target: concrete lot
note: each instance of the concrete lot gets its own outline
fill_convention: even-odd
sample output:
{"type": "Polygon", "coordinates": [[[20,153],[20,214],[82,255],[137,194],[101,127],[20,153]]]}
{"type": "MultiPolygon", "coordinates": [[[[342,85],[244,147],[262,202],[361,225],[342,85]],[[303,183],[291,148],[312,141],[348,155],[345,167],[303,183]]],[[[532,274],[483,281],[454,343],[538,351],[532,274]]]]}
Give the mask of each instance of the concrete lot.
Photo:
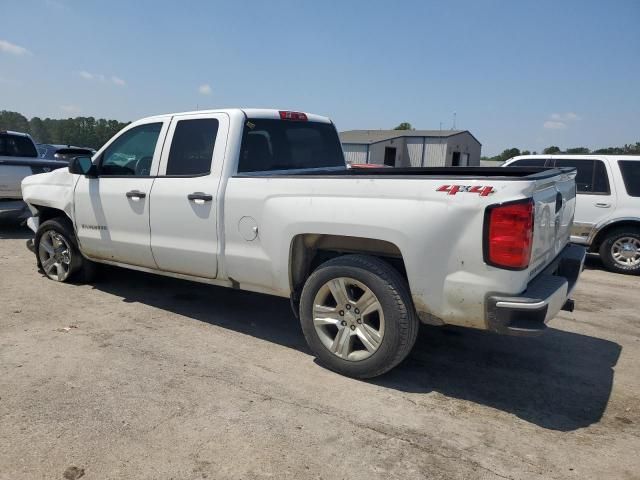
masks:
{"type": "Polygon", "coordinates": [[[83,478],[178,479],[276,479],[473,478],[640,479],[640,279],[604,272],[592,258],[575,295],[577,310],[557,317],[546,335],[533,339],[505,337],[457,329],[423,328],[412,356],[393,372],[373,381],[355,381],[327,371],[314,362],[286,300],[110,268],[95,285],[63,285],[47,280],[36,271],[34,256],[23,247],[27,231],[3,225],[0,236],[0,479],[61,478],[70,465],[86,470],[83,478]]]}

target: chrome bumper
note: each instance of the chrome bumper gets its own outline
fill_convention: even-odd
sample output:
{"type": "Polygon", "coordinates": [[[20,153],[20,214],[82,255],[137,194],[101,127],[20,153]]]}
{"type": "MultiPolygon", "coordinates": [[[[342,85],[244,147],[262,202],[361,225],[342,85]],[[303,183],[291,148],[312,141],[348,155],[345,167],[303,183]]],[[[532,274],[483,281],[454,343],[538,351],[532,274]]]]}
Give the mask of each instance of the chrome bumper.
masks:
{"type": "Polygon", "coordinates": [[[581,246],[568,244],[551,264],[529,283],[526,290],[519,296],[505,296],[497,294],[490,295],[487,300],[486,320],[488,329],[502,334],[519,335],[534,335],[542,333],[551,319],[555,317],[560,310],[573,310],[573,301],[569,299],[572,292],[582,271],[587,250],[581,246]]]}

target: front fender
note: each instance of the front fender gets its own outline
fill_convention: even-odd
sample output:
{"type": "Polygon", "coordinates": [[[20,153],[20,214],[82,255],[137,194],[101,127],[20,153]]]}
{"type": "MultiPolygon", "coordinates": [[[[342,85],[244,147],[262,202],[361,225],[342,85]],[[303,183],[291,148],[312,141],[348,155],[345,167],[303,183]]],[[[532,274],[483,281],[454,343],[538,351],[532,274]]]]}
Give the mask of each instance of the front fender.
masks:
{"type": "Polygon", "coordinates": [[[78,176],[70,173],[67,169],[58,169],[51,172],[28,176],[23,179],[21,185],[23,199],[27,203],[34,214],[37,212],[37,207],[47,207],[63,211],[69,218],[73,220],[73,193],[78,176]]]}

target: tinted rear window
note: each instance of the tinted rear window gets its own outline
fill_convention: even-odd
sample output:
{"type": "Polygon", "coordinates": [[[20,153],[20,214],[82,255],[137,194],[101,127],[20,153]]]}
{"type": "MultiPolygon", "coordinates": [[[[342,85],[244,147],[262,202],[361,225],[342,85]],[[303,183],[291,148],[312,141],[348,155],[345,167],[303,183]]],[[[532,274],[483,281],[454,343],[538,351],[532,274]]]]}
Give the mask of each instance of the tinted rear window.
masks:
{"type": "Polygon", "coordinates": [[[598,160],[555,159],[555,167],[572,167],[577,169],[576,182],[577,193],[598,194],[610,194],[608,178],[606,168],[603,162],[598,160]]]}
{"type": "Polygon", "coordinates": [[[640,161],[621,161],[618,162],[623,178],[626,190],[629,196],[636,197],[640,197],[640,161]]]}
{"type": "Polygon", "coordinates": [[[37,157],[38,155],[37,151],[32,141],[28,138],[20,135],[0,134],[0,156],[27,157],[37,157]]]}
{"type": "Polygon", "coordinates": [[[249,119],[245,122],[239,163],[238,172],[253,172],[273,170],[283,170],[336,167],[344,167],[345,163],[339,139],[336,130],[332,124],[310,122],[264,119],[249,119]]]}
{"type": "Polygon", "coordinates": [[[174,133],[168,160],[166,175],[201,175],[208,174],[211,169],[212,159],[219,123],[217,119],[191,119],[178,121],[174,133]]]}

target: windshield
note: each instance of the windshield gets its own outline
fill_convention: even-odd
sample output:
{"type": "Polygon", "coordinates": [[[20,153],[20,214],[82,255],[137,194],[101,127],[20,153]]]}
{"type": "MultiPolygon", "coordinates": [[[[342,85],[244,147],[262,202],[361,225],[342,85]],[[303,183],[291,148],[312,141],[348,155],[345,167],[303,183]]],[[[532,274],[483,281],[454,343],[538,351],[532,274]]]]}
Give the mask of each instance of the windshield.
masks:
{"type": "Polygon", "coordinates": [[[271,119],[249,119],[245,122],[239,163],[238,172],[255,172],[273,170],[285,170],[336,167],[346,167],[339,139],[335,128],[332,124],[302,121],[294,121],[271,119]]]}
{"type": "Polygon", "coordinates": [[[35,146],[28,136],[14,135],[6,133],[0,133],[0,156],[27,157],[37,157],[38,155],[35,146]]]}

